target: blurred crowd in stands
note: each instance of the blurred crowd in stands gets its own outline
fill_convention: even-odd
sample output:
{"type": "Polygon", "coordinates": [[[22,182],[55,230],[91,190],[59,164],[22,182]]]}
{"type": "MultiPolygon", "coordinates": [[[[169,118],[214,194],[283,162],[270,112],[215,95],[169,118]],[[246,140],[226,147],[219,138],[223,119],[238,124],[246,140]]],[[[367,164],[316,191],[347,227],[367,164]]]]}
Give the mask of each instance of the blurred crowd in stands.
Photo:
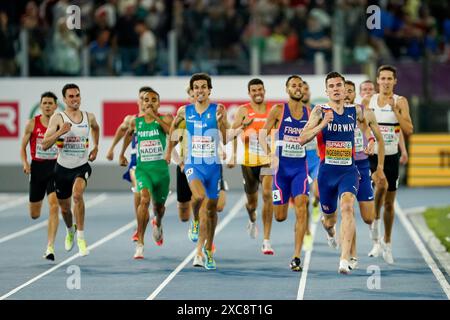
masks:
{"type": "Polygon", "coordinates": [[[174,34],[176,44],[177,68],[178,75],[189,75],[200,70],[215,74],[248,73],[252,48],[257,48],[262,64],[280,64],[296,61],[313,62],[316,52],[322,52],[327,61],[332,61],[333,43],[342,43],[341,53],[345,64],[363,64],[369,61],[392,62],[407,60],[419,61],[425,57],[445,63],[450,61],[450,2],[437,0],[387,0],[381,1],[359,0],[13,0],[0,0],[0,76],[19,76],[23,57],[28,57],[29,76],[71,76],[83,74],[83,62],[88,62],[88,74],[92,76],[137,75],[165,75],[169,74],[170,32],[174,34]],[[370,5],[378,5],[381,28],[370,30],[366,27],[366,21],[371,14],[365,12],[370,5]],[[81,29],[70,30],[66,23],[71,11],[66,9],[72,5],[80,7],[81,29]],[[25,40],[27,52],[22,52],[25,40]]]}

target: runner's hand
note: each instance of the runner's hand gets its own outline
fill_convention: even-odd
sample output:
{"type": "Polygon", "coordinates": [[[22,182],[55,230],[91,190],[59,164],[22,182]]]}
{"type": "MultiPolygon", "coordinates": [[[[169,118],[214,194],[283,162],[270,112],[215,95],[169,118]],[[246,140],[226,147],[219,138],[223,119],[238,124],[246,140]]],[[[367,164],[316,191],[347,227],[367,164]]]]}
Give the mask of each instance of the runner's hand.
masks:
{"type": "Polygon", "coordinates": [[[374,149],[375,143],[373,139],[371,139],[368,143],[366,147],[364,149],[364,153],[368,155],[373,155],[374,153],[374,149]]]}
{"type": "Polygon", "coordinates": [[[128,166],[128,161],[126,157],[122,154],[119,157],[119,164],[120,166],[124,166],[124,167],[128,166]]]}
{"type": "Polygon", "coordinates": [[[114,153],[112,149],[109,149],[107,153],[106,158],[110,161],[112,161],[114,158],[114,153]]]}
{"type": "Polygon", "coordinates": [[[28,163],[24,164],[23,168],[23,172],[28,175],[29,174],[31,173],[31,169],[29,163],[27,162],[28,163]]]}
{"type": "Polygon", "coordinates": [[[60,133],[60,135],[62,135],[70,131],[71,129],[72,124],[68,122],[64,122],[63,126],[59,129],[60,133]]]}
{"type": "Polygon", "coordinates": [[[96,148],[93,148],[89,154],[89,161],[91,161],[91,162],[95,160],[97,156],[98,151],[98,147],[94,147],[96,148]]]}
{"type": "Polygon", "coordinates": [[[407,153],[405,152],[406,153],[402,153],[399,161],[401,163],[399,164],[406,165],[407,163],[409,158],[407,153]]]}

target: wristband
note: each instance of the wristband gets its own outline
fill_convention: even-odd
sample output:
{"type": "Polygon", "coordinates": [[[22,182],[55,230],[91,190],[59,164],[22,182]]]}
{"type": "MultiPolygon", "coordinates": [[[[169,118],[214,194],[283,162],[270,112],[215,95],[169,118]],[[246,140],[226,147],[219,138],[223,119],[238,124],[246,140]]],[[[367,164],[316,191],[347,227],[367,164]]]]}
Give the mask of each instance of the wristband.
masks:
{"type": "Polygon", "coordinates": [[[372,135],[368,140],[369,143],[371,140],[375,142],[375,139],[372,135]]]}

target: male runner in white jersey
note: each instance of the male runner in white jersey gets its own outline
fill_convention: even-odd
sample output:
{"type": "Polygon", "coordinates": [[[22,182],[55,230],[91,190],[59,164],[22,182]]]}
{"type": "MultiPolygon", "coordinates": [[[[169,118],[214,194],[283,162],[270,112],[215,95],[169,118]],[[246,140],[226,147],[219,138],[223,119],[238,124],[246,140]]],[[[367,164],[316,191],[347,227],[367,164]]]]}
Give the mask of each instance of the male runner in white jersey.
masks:
{"type": "Polygon", "coordinates": [[[49,124],[49,120],[57,108],[57,98],[55,94],[51,92],[45,92],[41,95],[40,106],[41,114],[29,120],[27,124],[22,138],[21,149],[21,156],[24,174],[30,175],[29,184],[29,209],[31,218],[36,219],[40,217],[42,205],[42,201],[46,193],[49,207],[48,229],[47,234],[48,239],[47,248],[43,258],[53,261],[55,259],[54,246],[54,242],[56,235],[59,222],[58,212],[59,208],[54,185],[54,170],[58,151],[56,146],[46,151],[42,150],[42,140],[49,124]],[[30,166],[27,155],[27,145],[30,144],[30,151],[32,160],[30,166]]]}
{"type": "MultiPolygon", "coordinates": [[[[385,154],[384,171],[388,184],[387,188],[381,187],[376,189],[375,198],[376,219],[373,223],[372,230],[372,238],[375,242],[369,256],[378,256],[381,249],[384,260],[389,264],[394,264],[392,252],[391,241],[392,228],[394,220],[394,205],[396,193],[398,186],[400,153],[399,155],[399,143],[401,131],[407,137],[413,133],[413,126],[409,111],[409,106],[407,98],[394,94],[394,88],[397,83],[397,72],[395,67],[388,65],[383,65],[378,68],[377,75],[377,83],[379,87],[379,93],[373,95],[369,98],[365,98],[362,103],[366,108],[370,108],[374,113],[384,139],[385,147],[385,154]],[[383,243],[379,243],[380,213],[382,205],[384,205],[384,212],[383,216],[385,233],[383,243]]],[[[369,157],[372,173],[376,169],[378,161],[377,157],[378,151],[375,144],[375,155],[369,157]]]]}
{"type": "Polygon", "coordinates": [[[99,136],[100,128],[93,113],[80,110],[81,99],[79,87],[75,84],[66,84],[62,90],[64,101],[66,105],[64,112],[54,114],[50,119],[49,125],[42,144],[44,150],[49,149],[54,143],[60,148],[55,169],[55,182],[56,192],[63,218],[67,227],[67,233],[65,241],[65,248],[68,252],[73,248],[75,231],[77,232],[77,243],[80,255],[85,256],[89,254],[84,235],[84,220],[85,214],[84,193],[87,185],[87,181],[91,174],[91,168],[87,161],[95,161],[98,151],[99,136]],[[73,224],[73,220],[71,208],[71,200],[73,200],[76,225],[73,224]],[[89,151],[90,145],[89,138],[91,132],[93,142],[91,151],[89,151]]]}

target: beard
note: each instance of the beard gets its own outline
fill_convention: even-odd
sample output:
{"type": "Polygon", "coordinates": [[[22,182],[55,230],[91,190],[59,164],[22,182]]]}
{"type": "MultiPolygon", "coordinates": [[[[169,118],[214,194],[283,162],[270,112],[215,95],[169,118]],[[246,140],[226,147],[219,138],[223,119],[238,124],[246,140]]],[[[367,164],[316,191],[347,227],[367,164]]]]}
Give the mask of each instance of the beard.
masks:
{"type": "Polygon", "coordinates": [[[299,98],[296,97],[292,95],[290,95],[290,99],[291,99],[297,102],[301,101],[304,102],[302,100],[303,96],[302,96],[299,98]]]}

